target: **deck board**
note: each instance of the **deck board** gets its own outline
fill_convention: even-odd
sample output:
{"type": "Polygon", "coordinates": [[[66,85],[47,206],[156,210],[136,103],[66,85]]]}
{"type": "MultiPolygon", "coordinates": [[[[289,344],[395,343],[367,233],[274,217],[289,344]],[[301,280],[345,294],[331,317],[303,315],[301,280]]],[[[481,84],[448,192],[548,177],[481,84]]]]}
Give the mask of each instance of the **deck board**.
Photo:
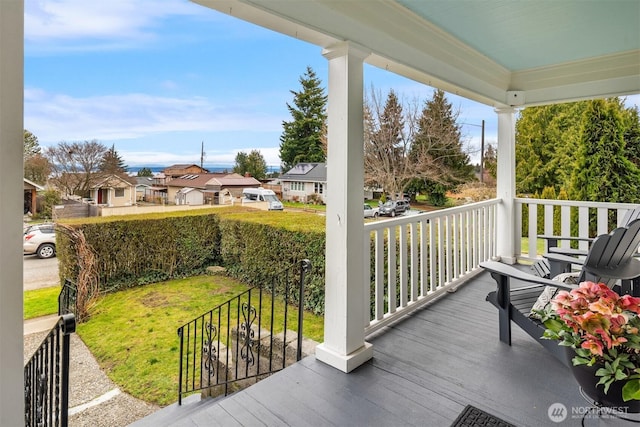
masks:
{"type": "MultiPolygon", "coordinates": [[[[374,358],[347,375],[318,361],[312,356],[240,392],[201,408],[170,425],[185,426],[238,425],[301,426],[449,426],[467,404],[471,404],[518,426],[536,427],[553,424],[546,413],[551,404],[563,403],[569,411],[588,407],[569,371],[540,345],[513,324],[512,347],[498,341],[498,311],[484,298],[496,285],[487,273],[482,273],[467,284],[402,320],[384,328],[367,339],[374,345],[374,358]]],[[[570,414],[562,426],[580,426],[580,419],[570,414]]],[[[588,420],[589,425],[619,425],[617,420],[600,421],[588,420]]],[[[135,426],[141,427],[145,425],[143,420],[135,426]]],[[[154,426],[159,425],[156,417],[154,426]]]]}

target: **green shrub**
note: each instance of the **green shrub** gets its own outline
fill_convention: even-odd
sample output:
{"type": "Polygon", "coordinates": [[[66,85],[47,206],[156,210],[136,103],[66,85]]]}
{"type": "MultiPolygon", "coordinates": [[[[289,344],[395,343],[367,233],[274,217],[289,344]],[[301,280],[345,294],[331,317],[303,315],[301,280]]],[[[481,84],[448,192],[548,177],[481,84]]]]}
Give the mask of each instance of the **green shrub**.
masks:
{"type": "MultiPolygon", "coordinates": [[[[208,266],[224,265],[231,276],[251,286],[271,286],[272,278],[281,276],[284,270],[306,258],[311,261],[314,269],[308,280],[305,295],[305,308],[319,314],[324,313],[324,217],[295,212],[269,212],[247,209],[217,209],[180,213],[127,216],[112,218],[90,219],[84,222],[72,221],[67,224],[81,230],[96,256],[98,283],[101,292],[109,292],[170,279],[194,276],[204,273],[208,266]]],[[[75,280],[78,276],[78,256],[68,236],[59,232],[58,249],[61,277],[75,280]]]]}

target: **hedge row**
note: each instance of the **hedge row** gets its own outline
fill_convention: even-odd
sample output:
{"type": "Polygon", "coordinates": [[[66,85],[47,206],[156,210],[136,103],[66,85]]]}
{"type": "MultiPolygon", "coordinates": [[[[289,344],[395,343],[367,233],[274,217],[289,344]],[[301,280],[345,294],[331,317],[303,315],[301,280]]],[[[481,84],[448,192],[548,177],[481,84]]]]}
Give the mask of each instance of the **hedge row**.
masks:
{"type": "MultiPolygon", "coordinates": [[[[208,266],[223,265],[232,277],[253,286],[270,286],[273,278],[282,275],[283,271],[305,258],[309,259],[314,267],[306,282],[305,308],[319,314],[324,313],[324,219],[320,217],[283,212],[246,211],[238,215],[237,210],[218,210],[198,213],[126,217],[98,222],[94,220],[71,224],[74,228],[82,230],[98,261],[98,278],[100,290],[106,292],[177,278],[203,274],[208,266]]],[[[78,254],[74,252],[74,247],[64,233],[58,233],[57,253],[59,257],[61,278],[78,278],[78,254]]]]}

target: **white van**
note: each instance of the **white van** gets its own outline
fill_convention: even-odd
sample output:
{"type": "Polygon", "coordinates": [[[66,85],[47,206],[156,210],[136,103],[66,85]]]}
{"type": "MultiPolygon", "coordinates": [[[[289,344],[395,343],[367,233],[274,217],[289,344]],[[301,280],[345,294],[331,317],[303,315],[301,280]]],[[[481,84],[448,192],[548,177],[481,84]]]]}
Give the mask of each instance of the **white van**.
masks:
{"type": "Polygon", "coordinates": [[[261,188],[247,188],[243,189],[243,196],[242,203],[262,202],[266,202],[268,206],[268,210],[283,210],[283,205],[278,199],[274,191],[260,187],[261,188]]]}

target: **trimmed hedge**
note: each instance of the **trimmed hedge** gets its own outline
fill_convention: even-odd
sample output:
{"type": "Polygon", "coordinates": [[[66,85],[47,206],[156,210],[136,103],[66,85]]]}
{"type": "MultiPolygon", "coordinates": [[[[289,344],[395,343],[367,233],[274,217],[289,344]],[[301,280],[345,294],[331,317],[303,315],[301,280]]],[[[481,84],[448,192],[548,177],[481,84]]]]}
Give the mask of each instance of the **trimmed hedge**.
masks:
{"type": "MultiPolygon", "coordinates": [[[[72,227],[82,230],[87,241],[95,252],[98,263],[98,279],[100,290],[106,292],[177,278],[203,274],[208,266],[223,265],[232,277],[253,286],[269,286],[273,277],[305,258],[312,262],[313,270],[308,279],[305,295],[305,308],[317,314],[324,313],[324,217],[290,212],[272,212],[220,208],[186,213],[182,212],[160,215],[131,216],[69,223],[72,227]]],[[[78,261],[68,236],[58,232],[57,248],[61,278],[75,279],[78,275],[78,261]]]]}

